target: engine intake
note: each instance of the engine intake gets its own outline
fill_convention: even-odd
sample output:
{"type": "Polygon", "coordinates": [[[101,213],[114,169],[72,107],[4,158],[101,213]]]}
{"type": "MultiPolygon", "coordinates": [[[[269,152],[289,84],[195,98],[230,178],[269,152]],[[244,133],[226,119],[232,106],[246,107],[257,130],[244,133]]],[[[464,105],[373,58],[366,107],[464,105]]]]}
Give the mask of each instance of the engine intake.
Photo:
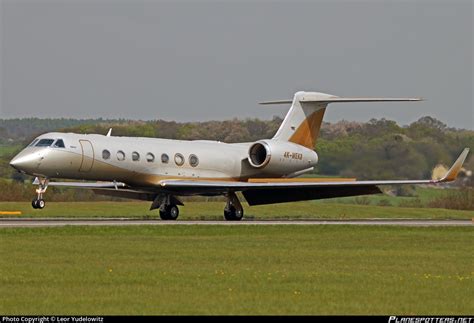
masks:
{"type": "Polygon", "coordinates": [[[255,142],[249,149],[249,159],[248,157],[249,162],[253,167],[257,168],[261,168],[267,165],[269,162],[271,158],[271,154],[270,147],[264,142],[255,142]]]}

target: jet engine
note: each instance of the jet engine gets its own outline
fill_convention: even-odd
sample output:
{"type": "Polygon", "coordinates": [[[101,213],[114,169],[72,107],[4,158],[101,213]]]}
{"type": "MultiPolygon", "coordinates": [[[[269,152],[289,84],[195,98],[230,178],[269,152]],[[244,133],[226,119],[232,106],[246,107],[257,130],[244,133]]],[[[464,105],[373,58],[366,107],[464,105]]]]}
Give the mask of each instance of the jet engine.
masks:
{"type": "Polygon", "coordinates": [[[315,151],[309,149],[303,146],[288,142],[272,140],[262,140],[254,143],[249,147],[248,156],[249,164],[254,168],[261,169],[265,172],[269,172],[284,175],[307,169],[315,166],[318,161],[318,157],[315,151]]]}

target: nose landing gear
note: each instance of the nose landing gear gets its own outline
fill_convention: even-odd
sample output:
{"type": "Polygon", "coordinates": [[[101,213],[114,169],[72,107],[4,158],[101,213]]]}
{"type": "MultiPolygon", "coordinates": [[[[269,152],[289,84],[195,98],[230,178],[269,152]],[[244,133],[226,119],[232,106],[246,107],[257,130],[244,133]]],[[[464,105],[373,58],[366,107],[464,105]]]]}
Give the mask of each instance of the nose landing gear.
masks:
{"type": "Polygon", "coordinates": [[[43,209],[45,206],[45,202],[43,198],[43,194],[46,192],[48,185],[48,179],[44,178],[36,178],[33,184],[38,184],[38,188],[36,190],[37,196],[36,198],[32,200],[32,207],[35,209],[43,209]]]}
{"type": "Polygon", "coordinates": [[[45,207],[45,203],[44,199],[36,199],[32,200],[32,207],[35,209],[43,209],[45,207]]]}

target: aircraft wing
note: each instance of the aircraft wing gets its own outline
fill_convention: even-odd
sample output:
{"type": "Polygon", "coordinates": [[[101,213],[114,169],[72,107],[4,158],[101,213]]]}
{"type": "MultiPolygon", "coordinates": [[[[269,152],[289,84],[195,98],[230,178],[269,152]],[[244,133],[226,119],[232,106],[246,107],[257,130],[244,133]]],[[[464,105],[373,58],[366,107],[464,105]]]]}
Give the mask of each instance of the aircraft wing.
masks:
{"type": "Polygon", "coordinates": [[[316,179],[312,181],[307,179],[302,180],[294,179],[290,181],[286,178],[279,181],[276,179],[251,179],[246,182],[211,181],[191,180],[182,180],[176,179],[159,181],[162,189],[171,193],[180,194],[215,194],[240,191],[244,196],[250,205],[255,205],[308,200],[337,197],[341,197],[382,193],[377,186],[388,185],[415,184],[433,184],[452,181],[455,180],[469,151],[469,148],[465,148],[454,164],[442,178],[438,180],[376,180],[364,181],[346,180],[338,181],[316,179]]]}

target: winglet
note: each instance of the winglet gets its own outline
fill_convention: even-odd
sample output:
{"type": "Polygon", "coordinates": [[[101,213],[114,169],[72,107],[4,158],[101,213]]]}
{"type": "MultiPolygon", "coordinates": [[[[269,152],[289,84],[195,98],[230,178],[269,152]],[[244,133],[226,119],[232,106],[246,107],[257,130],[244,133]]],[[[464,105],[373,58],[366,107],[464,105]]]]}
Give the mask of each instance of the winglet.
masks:
{"type": "Polygon", "coordinates": [[[110,137],[112,132],[112,128],[111,127],[108,131],[107,135],[105,136],[110,137]]]}
{"type": "Polygon", "coordinates": [[[444,177],[439,180],[439,182],[445,182],[454,181],[457,177],[458,174],[461,169],[464,162],[469,152],[469,148],[465,148],[463,151],[445,175],[444,177]]]}

